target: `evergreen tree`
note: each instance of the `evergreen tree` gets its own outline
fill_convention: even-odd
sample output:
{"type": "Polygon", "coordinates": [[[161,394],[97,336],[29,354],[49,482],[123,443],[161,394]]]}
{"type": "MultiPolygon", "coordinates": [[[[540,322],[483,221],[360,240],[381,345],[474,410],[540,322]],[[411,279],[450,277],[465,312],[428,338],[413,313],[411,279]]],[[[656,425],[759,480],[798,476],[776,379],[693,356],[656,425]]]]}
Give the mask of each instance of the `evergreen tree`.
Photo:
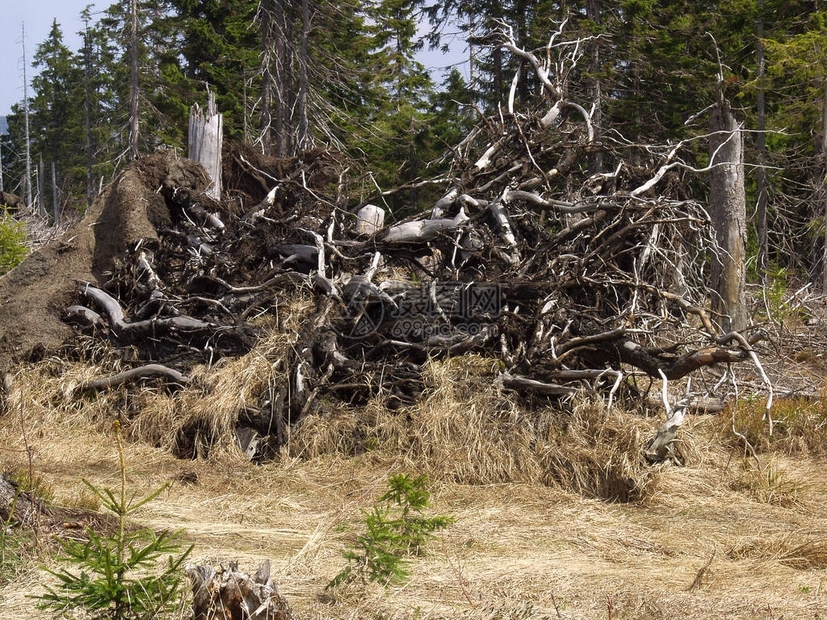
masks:
{"type": "Polygon", "coordinates": [[[80,143],[83,129],[81,112],[82,91],[79,87],[82,83],[81,75],[71,52],[63,42],[63,35],[58,22],[54,20],[49,35],[45,41],[37,46],[33,59],[33,67],[39,71],[32,80],[32,90],[34,94],[30,102],[30,132],[33,157],[38,158],[48,167],[41,186],[53,190],[40,198],[45,204],[49,204],[52,215],[57,218],[61,209],[61,204],[53,204],[52,196],[58,196],[59,203],[62,195],[77,194],[84,181],[82,152],[66,146],[80,143]],[[57,187],[52,187],[52,176],[48,171],[55,165],[57,187]]]}
{"type": "Polygon", "coordinates": [[[827,289],[827,243],[825,227],[827,220],[827,188],[823,185],[827,171],[827,93],[824,88],[827,81],[827,11],[806,11],[808,3],[797,4],[798,12],[788,5],[767,5],[766,10],[788,18],[783,28],[770,28],[764,41],[767,61],[766,80],[768,175],[771,188],[767,227],[770,270],[783,269],[801,273],[818,282],[822,289],[827,289]]]}
{"type": "Polygon", "coordinates": [[[207,85],[215,93],[217,109],[222,113],[226,136],[241,140],[245,139],[245,129],[253,112],[252,102],[257,98],[257,89],[251,80],[258,66],[261,47],[258,29],[254,27],[257,3],[249,0],[227,0],[220,2],[204,2],[200,0],[170,0],[169,5],[170,15],[158,17],[153,23],[154,37],[159,40],[155,45],[154,57],[158,60],[158,95],[154,99],[156,108],[165,112],[185,130],[189,106],[204,99],[207,85]],[[181,39],[172,45],[162,45],[161,40],[177,32],[181,39]]]}

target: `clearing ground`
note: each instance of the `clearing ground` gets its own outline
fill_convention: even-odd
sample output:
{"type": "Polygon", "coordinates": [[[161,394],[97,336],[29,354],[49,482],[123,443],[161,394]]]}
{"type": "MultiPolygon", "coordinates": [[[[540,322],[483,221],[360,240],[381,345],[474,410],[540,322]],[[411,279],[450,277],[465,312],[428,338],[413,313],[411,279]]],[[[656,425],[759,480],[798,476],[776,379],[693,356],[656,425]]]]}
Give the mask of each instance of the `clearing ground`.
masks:
{"type": "MultiPolygon", "coordinates": [[[[484,442],[429,464],[413,447],[407,453],[377,448],[357,456],[283,454],[281,461],[255,466],[234,448],[217,451],[207,460],[184,461],[143,441],[126,441],[129,489],[141,496],[169,481],[172,487],[135,516],[138,524],[158,529],[182,529],[185,540],[195,545],[193,560],[216,566],[238,560],[241,569],[252,573],[265,558],[273,562],[273,578],[299,618],[731,618],[826,618],[827,601],[821,587],[827,565],[827,479],[822,461],[806,456],[760,455],[760,463],[723,448],[727,425],[719,416],[698,415],[686,424],[680,437],[687,466],[659,465],[636,475],[648,478],[646,498],[628,503],[600,501],[566,490],[566,479],[551,485],[529,482],[467,484],[463,463],[476,463],[476,475],[483,479],[486,456],[475,452],[484,442]],[[411,579],[402,586],[348,585],[330,593],[324,586],[346,564],[340,553],[359,530],[362,515],[384,491],[389,473],[418,472],[424,467],[432,476],[433,512],[457,518],[412,565],[411,579]]],[[[118,457],[108,411],[118,413],[116,401],[100,403],[97,416],[86,406],[58,413],[49,383],[58,373],[47,359],[29,373],[41,388],[25,387],[29,402],[15,400],[22,392],[12,393],[8,414],[0,420],[2,469],[25,472],[30,465],[56,505],[80,507],[90,502],[81,478],[103,487],[118,486],[118,457]]],[[[40,530],[37,561],[26,562],[0,591],[0,618],[47,618],[30,600],[48,578],[42,566],[54,566],[52,535],[77,532],[60,524],[40,530]]],[[[523,463],[493,463],[500,456],[491,454],[487,467],[513,467],[515,480],[528,477],[523,463]]],[[[659,419],[617,413],[638,429],[655,428],[659,419]]],[[[65,390],[75,369],[63,362],[61,380],[65,390]]],[[[439,416],[440,399],[430,398],[431,416],[439,416]]],[[[591,420],[612,418],[604,410],[591,420]]]]}

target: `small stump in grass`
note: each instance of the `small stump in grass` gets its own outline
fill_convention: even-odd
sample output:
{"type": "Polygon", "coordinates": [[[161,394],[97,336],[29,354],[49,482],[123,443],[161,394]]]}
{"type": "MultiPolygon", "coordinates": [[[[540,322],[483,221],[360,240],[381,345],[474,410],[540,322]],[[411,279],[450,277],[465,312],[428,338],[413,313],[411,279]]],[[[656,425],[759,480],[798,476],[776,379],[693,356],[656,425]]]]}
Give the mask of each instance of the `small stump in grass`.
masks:
{"type": "Polygon", "coordinates": [[[223,566],[216,572],[211,566],[199,565],[190,565],[185,569],[192,586],[193,596],[193,620],[292,620],[292,613],[286,600],[280,593],[270,577],[270,563],[266,560],[252,577],[238,570],[238,563],[230,563],[226,570],[223,566]]]}

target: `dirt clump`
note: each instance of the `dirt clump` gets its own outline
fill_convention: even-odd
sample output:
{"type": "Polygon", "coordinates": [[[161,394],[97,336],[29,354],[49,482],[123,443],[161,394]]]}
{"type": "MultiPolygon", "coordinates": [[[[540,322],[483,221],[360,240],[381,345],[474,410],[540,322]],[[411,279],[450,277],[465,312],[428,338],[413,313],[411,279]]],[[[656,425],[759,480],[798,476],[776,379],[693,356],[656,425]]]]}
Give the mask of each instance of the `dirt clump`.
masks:
{"type": "Polygon", "coordinates": [[[193,194],[201,193],[208,183],[203,168],[191,161],[178,157],[172,149],[143,157],[127,167],[121,175],[100,194],[81,220],[69,229],[65,235],[33,251],[19,266],[0,278],[0,369],[7,369],[16,362],[33,361],[58,348],[74,336],[73,328],[62,320],[63,311],[73,303],[78,285],[83,282],[99,285],[125,252],[139,243],[157,244],[160,230],[171,225],[170,202],[175,192],[185,190],[193,194]]]}

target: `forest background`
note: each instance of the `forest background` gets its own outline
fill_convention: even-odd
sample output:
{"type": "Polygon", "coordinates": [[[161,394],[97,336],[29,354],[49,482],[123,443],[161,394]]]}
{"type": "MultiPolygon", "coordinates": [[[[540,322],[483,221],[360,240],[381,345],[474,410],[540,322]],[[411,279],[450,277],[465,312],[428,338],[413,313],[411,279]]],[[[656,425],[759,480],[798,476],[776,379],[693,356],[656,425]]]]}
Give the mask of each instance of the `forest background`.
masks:
{"type": "MultiPolygon", "coordinates": [[[[163,146],[183,148],[190,105],[205,101],[207,88],[215,94],[227,139],[253,144],[264,153],[288,158],[313,148],[340,150],[354,160],[353,178],[365,189],[352,200],[393,187],[409,187],[385,199],[394,216],[402,216],[434,201],[421,179],[438,177],[451,167],[451,152],[480,118],[502,109],[516,71],[522,72],[515,93],[522,110],[539,101],[541,86],[526,62],[500,48],[494,33],[507,23],[521,48],[542,50],[559,23],[566,18],[566,39],[582,39],[582,59],[568,81],[568,98],[591,110],[598,142],[589,160],[577,163],[596,173],[615,169],[612,143],[660,144],[683,141],[681,158],[701,169],[708,157],[705,141],[692,139],[709,133],[703,111],[715,101],[716,76],[723,71],[727,95],[747,133],[746,154],[750,211],[750,268],[753,276],[769,273],[823,283],[825,275],[825,152],[827,113],[827,14],[818,3],[745,0],[710,2],[631,0],[616,2],[451,1],[430,5],[421,0],[378,0],[373,2],[263,1],[123,0],[100,12],[83,11],[82,49],[75,54],[64,43],[64,34],[56,21],[47,39],[35,46],[29,99],[14,106],[1,144],[4,188],[32,200],[53,219],[82,211],[130,159],[163,146]],[[418,51],[450,44],[443,33],[459,29],[470,46],[468,73],[450,70],[438,84],[417,59],[418,51]],[[31,171],[27,176],[26,133],[31,171]]],[[[704,199],[705,181],[687,178],[693,197],[704,199]]]]}

